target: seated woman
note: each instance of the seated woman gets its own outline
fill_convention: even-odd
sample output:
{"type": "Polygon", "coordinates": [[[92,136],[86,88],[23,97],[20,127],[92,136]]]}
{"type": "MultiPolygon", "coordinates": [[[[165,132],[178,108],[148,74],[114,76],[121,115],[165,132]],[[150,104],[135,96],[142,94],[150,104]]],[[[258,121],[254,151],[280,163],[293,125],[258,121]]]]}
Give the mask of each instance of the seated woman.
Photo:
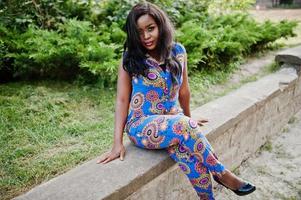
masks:
{"type": "Polygon", "coordinates": [[[118,71],[117,98],[115,118],[114,141],[113,148],[100,159],[97,163],[106,163],[119,157],[123,161],[125,154],[125,148],[122,141],[124,129],[133,143],[140,148],[153,149],[160,149],[165,148],[172,159],[176,161],[181,169],[187,176],[192,184],[200,199],[214,199],[210,172],[217,182],[232,190],[238,195],[246,195],[256,190],[255,186],[240,179],[224,167],[224,165],[218,160],[205,136],[199,131],[198,126],[207,121],[196,121],[190,118],[190,92],[187,73],[187,57],[185,49],[181,44],[174,42],[173,34],[174,32],[172,24],[164,12],[155,5],[146,2],[135,5],[127,16],[126,27],[127,39],[124,45],[124,52],[122,61],[118,71]],[[178,100],[182,111],[178,106],[177,102],[178,100]]]}

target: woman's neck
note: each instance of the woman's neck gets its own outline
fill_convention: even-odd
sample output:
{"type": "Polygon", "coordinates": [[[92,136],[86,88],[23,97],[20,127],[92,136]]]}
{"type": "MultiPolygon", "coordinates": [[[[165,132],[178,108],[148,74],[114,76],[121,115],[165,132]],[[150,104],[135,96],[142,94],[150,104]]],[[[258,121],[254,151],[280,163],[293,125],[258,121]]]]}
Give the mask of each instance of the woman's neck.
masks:
{"type": "Polygon", "coordinates": [[[159,54],[155,51],[150,51],[149,50],[148,55],[154,59],[159,63],[162,62],[161,57],[160,59],[160,55],[157,55],[159,54]]]}

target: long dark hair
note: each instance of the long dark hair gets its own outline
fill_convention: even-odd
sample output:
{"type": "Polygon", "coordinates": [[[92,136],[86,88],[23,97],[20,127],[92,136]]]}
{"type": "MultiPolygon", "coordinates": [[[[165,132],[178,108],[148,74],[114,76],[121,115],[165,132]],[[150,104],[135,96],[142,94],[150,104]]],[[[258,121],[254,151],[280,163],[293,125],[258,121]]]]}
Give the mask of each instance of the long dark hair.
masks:
{"type": "Polygon", "coordinates": [[[142,2],[144,3],[139,3],[133,7],[128,15],[126,20],[125,29],[127,36],[124,46],[123,67],[130,75],[141,75],[146,76],[148,66],[143,62],[146,58],[147,50],[142,46],[138,30],[137,21],[139,17],[146,14],[150,15],[154,19],[158,26],[159,30],[159,38],[156,49],[160,58],[160,60],[164,60],[165,64],[169,66],[172,76],[172,80],[173,84],[178,82],[176,76],[180,76],[182,72],[181,64],[175,57],[172,53],[172,49],[174,44],[174,30],[173,26],[171,22],[167,16],[160,8],[153,4],[148,2],[142,2]]]}

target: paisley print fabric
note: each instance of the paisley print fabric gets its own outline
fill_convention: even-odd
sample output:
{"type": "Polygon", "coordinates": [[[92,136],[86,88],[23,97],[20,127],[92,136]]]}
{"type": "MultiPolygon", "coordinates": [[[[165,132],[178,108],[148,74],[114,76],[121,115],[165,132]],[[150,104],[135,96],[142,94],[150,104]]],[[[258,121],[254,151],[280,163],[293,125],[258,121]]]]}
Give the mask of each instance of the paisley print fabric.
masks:
{"type": "MultiPolygon", "coordinates": [[[[172,85],[171,74],[169,66],[165,66],[165,71],[160,67],[156,60],[149,57],[144,62],[149,68],[146,76],[132,76],[132,91],[129,112],[127,118],[125,130],[133,144],[141,148],[152,149],[166,149],[171,158],[177,162],[179,167],[186,175],[197,193],[201,199],[214,199],[212,189],[210,172],[215,174],[224,172],[225,168],[217,159],[210,144],[202,133],[198,129],[197,122],[183,114],[178,103],[179,90],[182,83],[182,76],[177,77],[179,85],[172,85]]],[[[186,67],[184,62],[185,50],[182,45],[176,43],[173,48],[172,52],[175,57],[180,61],[182,68],[186,67]]]]}

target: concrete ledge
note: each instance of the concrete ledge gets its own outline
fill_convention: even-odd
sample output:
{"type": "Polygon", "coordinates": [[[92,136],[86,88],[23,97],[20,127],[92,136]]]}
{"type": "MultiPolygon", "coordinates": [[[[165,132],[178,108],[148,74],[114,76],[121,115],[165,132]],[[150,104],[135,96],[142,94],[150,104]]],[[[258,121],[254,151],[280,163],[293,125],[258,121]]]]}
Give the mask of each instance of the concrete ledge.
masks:
{"type": "Polygon", "coordinates": [[[226,96],[222,97],[199,108],[193,114],[194,119],[203,116],[213,121],[201,129],[208,134],[206,136],[214,147],[217,154],[225,165],[232,169],[238,166],[242,161],[246,159],[260,147],[265,143],[267,137],[272,134],[276,133],[286,124],[292,114],[301,108],[294,107],[293,103],[295,99],[294,90],[299,80],[294,69],[283,69],[277,73],[264,77],[258,81],[247,84],[243,86],[238,90],[232,92],[226,96]],[[284,118],[281,114],[289,111],[289,112],[284,118]],[[275,125],[275,120],[277,120],[278,125],[275,125]]]}
{"type": "Polygon", "coordinates": [[[97,159],[94,159],[83,164],[71,170],[64,174],[38,186],[24,195],[20,196],[14,199],[33,200],[55,200],[59,199],[70,200],[80,199],[78,200],[111,199],[124,199],[142,186],[168,169],[174,162],[166,156],[166,152],[163,150],[150,151],[137,148],[128,142],[126,143],[127,153],[125,161],[115,160],[105,165],[96,164],[97,159]]]}
{"type": "MultiPolygon", "coordinates": [[[[284,68],[278,72],[265,77],[255,82],[247,84],[235,91],[227,95],[200,107],[192,112],[192,118],[197,119],[200,117],[205,117],[209,119],[209,123],[205,126],[200,128],[212,144],[221,161],[230,169],[237,167],[242,161],[246,159],[265,143],[268,137],[278,132],[301,107],[301,80],[296,71],[292,68],[284,68]]],[[[166,199],[198,199],[187,178],[168,156],[165,150],[158,150],[152,151],[137,148],[130,143],[126,143],[127,153],[125,161],[116,160],[104,165],[96,165],[96,158],[64,174],[38,186],[25,194],[14,199],[22,200],[33,200],[56,199],[72,200],[83,199],[87,200],[102,199],[112,199],[116,200],[121,199],[133,200],[166,199]]]]}

